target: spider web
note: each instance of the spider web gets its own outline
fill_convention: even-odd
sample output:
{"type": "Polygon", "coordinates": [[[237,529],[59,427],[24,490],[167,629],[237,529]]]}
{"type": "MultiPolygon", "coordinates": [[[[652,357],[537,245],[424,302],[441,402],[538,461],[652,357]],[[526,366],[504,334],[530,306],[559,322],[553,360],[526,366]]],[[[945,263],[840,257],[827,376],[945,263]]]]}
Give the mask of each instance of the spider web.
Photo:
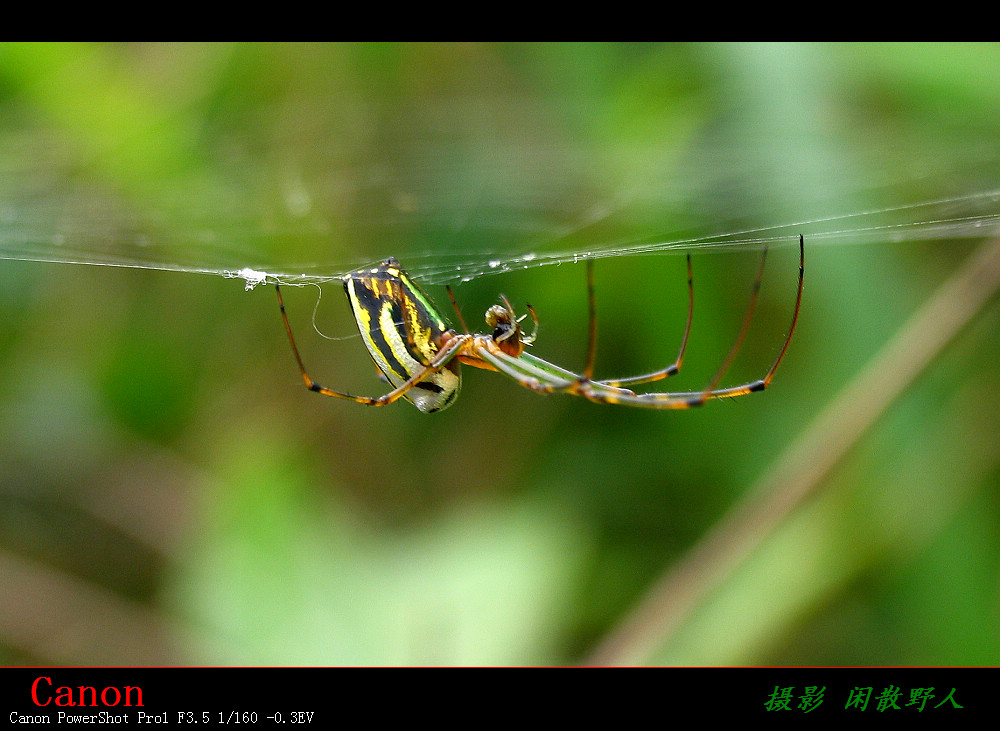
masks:
{"type": "MultiPolygon", "coordinates": [[[[771,225],[690,236],[656,235],[626,240],[596,241],[591,245],[566,246],[582,232],[629,212],[626,204],[583,215],[576,224],[529,237],[520,245],[503,251],[460,251],[410,252],[406,257],[406,268],[413,277],[432,284],[458,283],[519,270],[578,262],[587,259],[670,254],[709,250],[739,250],[794,246],[801,232],[810,246],[878,245],[988,237],[1000,233],[1000,187],[960,195],[789,221],[771,225]]],[[[0,209],[0,259],[8,260],[165,271],[216,276],[242,280],[247,291],[263,283],[303,285],[330,283],[369,261],[330,261],[301,264],[286,262],[264,263],[249,255],[219,245],[220,231],[210,226],[188,230],[179,237],[176,230],[159,242],[119,211],[74,198],[49,198],[45,207],[8,203],[0,209]]]]}

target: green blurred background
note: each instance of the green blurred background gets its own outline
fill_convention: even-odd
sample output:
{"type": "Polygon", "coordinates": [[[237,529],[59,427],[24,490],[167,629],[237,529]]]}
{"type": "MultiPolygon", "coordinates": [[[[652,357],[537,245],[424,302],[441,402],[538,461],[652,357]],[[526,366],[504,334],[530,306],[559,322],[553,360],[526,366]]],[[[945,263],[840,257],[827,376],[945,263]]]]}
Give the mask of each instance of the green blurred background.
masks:
{"type": "MultiPolygon", "coordinates": [[[[0,260],[0,664],[519,664],[583,663],[647,593],[754,486],[902,325],[995,228],[934,227],[933,219],[1000,212],[996,196],[965,198],[1000,187],[1000,48],[988,45],[3,45],[0,51],[0,256],[151,265],[153,269],[0,260]],[[310,394],[301,386],[271,289],[184,270],[255,268],[333,274],[391,255],[425,278],[430,296],[447,304],[441,282],[451,281],[471,327],[500,294],[535,305],[542,322],[535,354],[571,369],[583,367],[587,327],[584,268],[566,263],[462,280],[451,262],[702,237],[816,220],[776,230],[754,327],[725,385],[758,378],[780,349],[794,302],[798,232],[807,236],[807,275],[800,327],[772,390],[688,412],[648,412],[532,393],[497,375],[467,368],[462,398],[445,413],[427,416],[405,403],[375,410],[310,394]],[[893,218],[817,220],[903,206],[893,218]],[[956,196],[956,210],[909,206],[956,196]]],[[[948,346],[796,510],[664,636],[651,629],[641,663],[694,665],[995,665],[1000,660],[999,313],[995,300],[948,346]]],[[[684,257],[620,255],[597,262],[598,372],[607,377],[646,372],[672,361],[684,326],[684,257]]],[[[696,390],[708,382],[737,333],[760,252],[754,246],[694,251],[696,315],[686,365],[671,387],[696,390]]],[[[317,381],[372,396],[384,392],[359,337],[327,341],[310,328],[316,288],[284,290],[303,357],[317,381]]],[[[338,283],[326,285],[315,323],[328,336],[352,336],[353,324],[338,283]]]]}

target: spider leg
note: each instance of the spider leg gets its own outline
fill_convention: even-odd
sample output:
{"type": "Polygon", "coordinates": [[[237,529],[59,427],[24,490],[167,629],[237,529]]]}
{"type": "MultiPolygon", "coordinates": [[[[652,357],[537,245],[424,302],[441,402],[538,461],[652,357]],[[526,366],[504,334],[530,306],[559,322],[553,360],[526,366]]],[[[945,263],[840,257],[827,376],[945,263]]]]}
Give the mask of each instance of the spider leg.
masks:
{"type": "Polygon", "coordinates": [[[438,371],[449,363],[469,341],[468,336],[455,336],[444,346],[426,366],[388,393],[379,397],[358,396],[337,391],[321,385],[311,378],[304,365],[293,336],[280,289],[280,284],[275,284],[280,309],[287,334],[304,383],[309,390],[327,396],[349,400],[368,406],[383,406],[391,404],[403,396],[412,388],[433,373],[438,371]]]}
{"type": "Polygon", "coordinates": [[[582,377],[582,381],[592,382],[595,357],[596,357],[596,312],[593,269],[595,261],[591,258],[587,260],[587,278],[589,325],[588,330],[588,353],[586,365],[582,377]]]}
{"type": "MultiPolygon", "coordinates": [[[[522,342],[526,345],[532,345],[535,341],[537,337],[539,322],[538,317],[534,308],[530,303],[526,303],[526,308],[529,312],[533,321],[533,329],[531,334],[522,336],[522,342]]],[[[520,323],[527,315],[522,315],[517,321],[520,323]]]]}
{"type": "Polygon", "coordinates": [[[800,261],[796,301],[789,330],[777,357],[763,378],[737,386],[717,388],[717,384],[727,370],[743,342],[756,305],[763,269],[763,257],[748,310],[736,342],[709,386],[701,392],[658,392],[641,394],[627,393],[610,393],[591,389],[594,384],[586,383],[581,384],[582,395],[594,401],[657,409],[683,409],[699,406],[709,400],[738,397],[767,389],[787,351],[797,324],[801,305],[804,275],[804,238],[800,235],[800,261]]]}
{"type": "Polygon", "coordinates": [[[458,321],[462,328],[465,334],[471,334],[465,322],[459,306],[450,285],[446,285],[446,290],[456,314],[458,321]]]}
{"type": "MultiPolygon", "coordinates": [[[[777,357],[763,378],[736,386],[718,388],[717,384],[728,370],[745,339],[758,299],[766,253],[762,257],[748,307],[736,341],[707,388],[700,391],[680,392],[658,392],[639,394],[618,385],[623,382],[633,383],[632,378],[621,381],[594,381],[524,352],[516,358],[504,353],[490,344],[476,339],[466,349],[468,355],[486,362],[524,387],[543,394],[560,393],[582,396],[594,402],[655,409],[686,409],[702,405],[709,400],[739,397],[767,388],[786,353],[797,324],[801,305],[804,274],[804,240],[800,235],[800,257],[797,295],[790,327],[777,357]]],[[[593,351],[596,329],[592,321],[590,353],[593,351]]],[[[669,368],[654,374],[664,379],[668,374],[669,368]]]]}
{"type": "Polygon", "coordinates": [[[759,297],[759,293],[763,277],[768,249],[765,245],[762,253],[760,262],[750,298],[740,330],[734,343],[719,369],[704,391],[707,394],[715,390],[722,378],[729,369],[743,345],[753,317],[759,297]]]}
{"type": "Polygon", "coordinates": [[[686,257],[688,293],[688,311],[685,329],[678,354],[674,362],[665,368],[655,372],[643,375],[616,379],[602,379],[600,383],[616,387],[638,385],[657,381],[679,373],[686,349],[691,328],[693,313],[693,305],[694,299],[691,257],[690,253],[686,257]]]}
{"type": "Polygon", "coordinates": [[[475,356],[491,365],[498,371],[518,382],[521,386],[543,394],[562,393],[585,395],[581,389],[581,384],[585,384],[594,392],[611,398],[618,396],[635,395],[633,392],[599,383],[582,381],[579,375],[526,353],[515,358],[499,350],[477,342],[472,348],[475,356]]]}
{"type": "Polygon", "coordinates": [[[770,384],[776,371],[787,351],[799,317],[803,288],[804,264],[804,238],[800,233],[800,252],[799,275],[796,302],[788,334],[779,353],[771,367],[763,379],[761,379],[761,387],[757,390],[762,390],[770,384]]]}
{"type": "Polygon", "coordinates": [[[559,392],[571,386],[572,382],[561,379],[531,365],[518,358],[506,355],[501,351],[483,347],[476,349],[476,357],[488,364],[495,370],[509,377],[525,388],[544,394],[559,392]]]}
{"type": "Polygon", "coordinates": [[[581,380],[580,375],[562,367],[557,366],[527,352],[523,352],[517,360],[527,364],[547,374],[552,378],[557,378],[569,383],[581,380]]]}

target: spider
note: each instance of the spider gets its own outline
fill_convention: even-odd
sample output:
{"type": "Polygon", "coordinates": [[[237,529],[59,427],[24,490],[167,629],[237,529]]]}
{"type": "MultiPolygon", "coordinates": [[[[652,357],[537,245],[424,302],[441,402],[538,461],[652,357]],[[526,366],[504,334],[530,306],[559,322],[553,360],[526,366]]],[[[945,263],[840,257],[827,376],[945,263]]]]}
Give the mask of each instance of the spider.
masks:
{"type": "Polygon", "coordinates": [[[580,375],[529,354],[525,348],[535,342],[539,322],[533,306],[526,305],[534,324],[530,335],[519,326],[528,314],[517,317],[509,300],[501,295],[501,304],[491,306],[484,315],[489,334],[470,333],[450,287],[446,289],[463,332],[452,330],[439,312],[393,257],[373,267],[360,269],[343,277],[344,287],[362,337],[371,357],[394,389],[380,397],[355,396],[319,385],[307,372],[293,337],[280,288],[276,282],[277,297],[289,342],[307,388],[322,395],[351,400],[367,406],[386,406],[404,397],[425,413],[439,412],[455,402],[461,387],[460,363],[502,373],[524,387],[543,394],[561,393],[581,396],[595,402],[658,409],[684,409],[702,405],[709,400],[742,396],[768,388],[789,346],[800,312],[804,269],[804,240],[799,236],[800,257],[797,296],[789,329],[778,355],[763,378],[737,386],[717,387],[745,340],[757,301],[768,249],[763,251],[747,311],[735,342],[711,382],[701,391],[635,393],[630,387],[659,381],[679,372],[691,329],[693,306],[693,282],[690,253],[687,257],[688,301],[687,320],[678,355],[672,364],[652,373],[620,379],[593,380],[593,371],[596,349],[596,332],[593,260],[587,262],[589,321],[588,358],[580,375]]]}

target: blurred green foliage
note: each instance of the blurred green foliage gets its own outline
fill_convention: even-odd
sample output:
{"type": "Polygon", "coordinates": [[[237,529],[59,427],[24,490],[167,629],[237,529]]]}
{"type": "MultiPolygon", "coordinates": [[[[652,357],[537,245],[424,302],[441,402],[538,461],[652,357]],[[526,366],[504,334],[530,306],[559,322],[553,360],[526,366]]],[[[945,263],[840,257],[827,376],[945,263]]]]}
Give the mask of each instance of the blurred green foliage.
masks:
{"type": "MultiPolygon", "coordinates": [[[[803,224],[808,276],[800,328],[771,391],[689,412],[645,412],[532,393],[497,375],[467,368],[463,396],[448,412],[427,417],[406,404],[376,410],[314,396],[302,389],[269,287],[244,293],[241,282],[187,273],[0,260],[0,654],[3,664],[569,664],[582,661],[659,576],[703,536],[971,250],[975,239],[861,234],[858,246],[810,245],[810,236],[837,227],[803,224]]],[[[1000,48],[980,45],[234,44],[202,45],[6,44],[0,52],[0,252],[215,269],[325,267],[330,274],[391,255],[420,269],[455,256],[487,258],[749,230],[996,189],[1000,170],[1000,48]]],[[[1000,564],[998,310],[993,304],[947,349],[807,501],[646,660],[684,664],[995,665],[1000,657],[1000,564]]],[[[677,354],[686,305],[682,256],[622,256],[598,262],[599,372],[610,377],[660,368],[677,354]]],[[[514,303],[532,302],[542,319],[537,355],[575,370],[585,361],[587,317],[583,268],[566,264],[478,278],[455,288],[470,327],[502,290],[514,303]]],[[[711,377],[738,330],[759,253],[695,254],[696,311],[689,352],[676,389],[698,389],[711,377]]],[[[315,288],[285,294],[305,362],[323,384],[372,395],[382,387],[358,337],[327,342],[309,329],[315,288]]],[[[757,319],[727,384],[760,377],[780,347],[794,299],[796,250],[784,245],[770,254],[757,319]]],[[[315,321],[330,336],[351,336],[351,318],[336,284],[326,287],[315,321]]]]}

